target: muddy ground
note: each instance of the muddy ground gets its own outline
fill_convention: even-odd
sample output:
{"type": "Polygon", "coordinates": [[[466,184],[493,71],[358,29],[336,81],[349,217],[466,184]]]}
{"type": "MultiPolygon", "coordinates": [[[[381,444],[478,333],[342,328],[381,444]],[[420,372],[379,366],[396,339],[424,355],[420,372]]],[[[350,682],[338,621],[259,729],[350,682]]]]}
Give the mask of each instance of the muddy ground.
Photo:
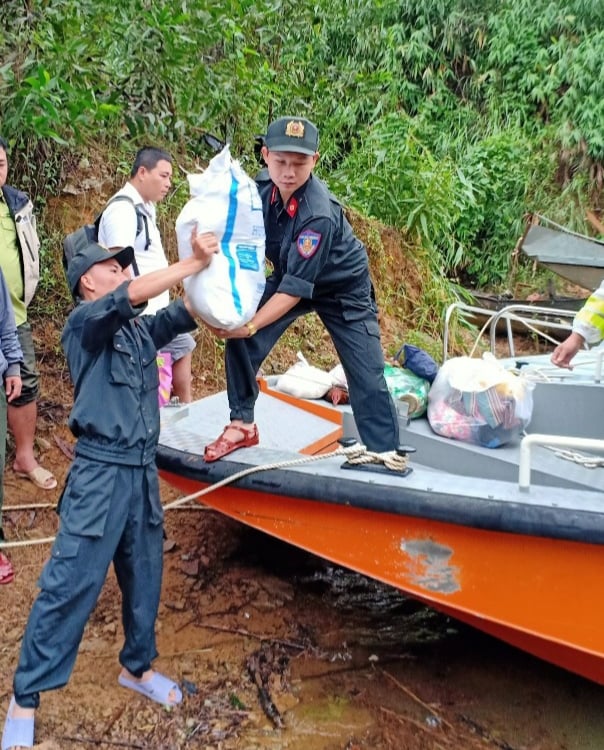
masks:
{"type": "MultiPolygon", "coordinates": [[[[117,656],[122,641],[119,591],[112,572],[87,628],[72,678],[67,688],[43,695],[37,723],[37,748],[79,750],[121,748],[251,750],[255,748],[305,750],[600,750],[604,745],[604,719],[601,688],[548,665],[418,605],[397,592],[253,532],[201,506],[169,511],[166,515],[165,571],[161,609],[157,625],[160,656],[155,666],[180,681],[186,695],[181,707],[166,710],[117,686],[117,656]]],[[[55,357],[42,358],[43,394],[40,404],[39,449],[41,462],[56,473],[60,488],[42,493],[26,480],[16,478],[7,463],[4,529],[10,541],[50,538],[57,530],[54,507],[69,465],[72,440],[66,425],[72,390],[55,357]]],[[[0,709],[3,715],[11,695],[11,682],[23,630],[49,543],[9,549],[17,573],[13,584],[0,587],[0,709]]],[[[177,498],[170,486],[162,485],[164,503],[177,498]]],[[[196,382],[197,396],[208,384],[196,382]]]]}

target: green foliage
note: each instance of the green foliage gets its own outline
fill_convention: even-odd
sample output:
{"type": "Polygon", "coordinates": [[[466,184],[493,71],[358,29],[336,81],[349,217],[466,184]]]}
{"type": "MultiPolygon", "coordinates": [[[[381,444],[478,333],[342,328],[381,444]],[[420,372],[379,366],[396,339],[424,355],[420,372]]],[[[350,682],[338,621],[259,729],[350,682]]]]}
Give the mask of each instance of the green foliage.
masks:
{"type": "Polygon", "coordinates": [[[604,77],[603,73],[604,31],[600,31],[584,39],[573,48],[567,48],[558,66],[558,73],[566,89],[564,96],[558,101],[558,114],[561,119],[559,138],[564,148],[584,153],[595,160],[604,161],[604,77]]]}
{"type": "Polygon", "coordinates": [[[375,123],[362,142],[343,162],[339,171],[335,173],[330,181],[336,192],[348,202],[368,214],[405,230],[414,241],[429,248],[442,248],[446,264],[453,267],[458,261],[458,249],[452,233],[453,226],[464,210],[473,203],[473,191],[462,172],[447,158],[436,159],[420,140],[410,118],[398,115],[388,115],[375,123]],[[363,175],[353,182],[348,180],[348,174],[363,175]]]}
{"type": "Polygon", "coordinates": [[[79,36],[78,29],[70,26],[74,20],[70,13],[78,4],[72,3],[65,17],[61,6],[66,5],[58,0],[50,0],[42,13],[32,14],[22,3],[10,2],[3,5],[0,18],[7,32],[2,38],[3,65],[0,72],[3,119],[3,131],[17,134],[22,144],[30,137],[52,140],[61,145],[65,145],[118,114],[119,110],[109,99],[98,95],[100,83],[96,78],[102,53],[92,37],[79,36]]]}
{"type": "Polygon", "coordinates": [[[435,268],[468,275],[475,284],[499,283],[509,271],[509,254],[525,211],[572,218],[575,229],[586,229],[580,212],[588,205],[598,208],[604,176],[604,76],[604,3],[600,0],[447,0],[420,3],[413,0],[297,0],[105,0],[5,0],[0,8],[0,101],[3,135],[26,157],[13,164],[13,172],[24,187],[29,179],[40,196],[60,185],[71,152],[90,143],[120,144],[126,162],[136,147],[153,140],[202,160],[209,156],[201,137],[208,131],[229,142],[248,170],[254,172],[253,139],[275,115],[308,113],[321,127],[321,172],[343,198],[384,220],[406,228],[410,235],[440,255],[435,268]]]}
{"type": "Polygon", "coordinates": [[[463,262],[457,264],[458,270],[463,269],[476,288],[503,281],[509,272],[512,251],[521,232],[525,207],[525,197],[529,183],[533,179],[531,144],[519,128],[512,128],[490,135],[468,147],[463,157],[464,173],[473,190],[474,200],[459,217],[453,232],[464,249],[463,262]]]}

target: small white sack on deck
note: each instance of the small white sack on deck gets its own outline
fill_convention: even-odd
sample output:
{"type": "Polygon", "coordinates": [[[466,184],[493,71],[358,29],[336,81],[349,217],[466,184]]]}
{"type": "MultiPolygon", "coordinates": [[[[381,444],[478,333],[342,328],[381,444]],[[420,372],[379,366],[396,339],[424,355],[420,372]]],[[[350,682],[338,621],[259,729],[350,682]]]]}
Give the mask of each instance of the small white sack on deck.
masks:
{"type": "Polygon", "coordinates": [[[191,198],[184,206],[176,221],[179,260],[192,256],[190,239],[193,228],[197,227],[198,233],[211,232],[217,236],[221,249],[207,269],[184,280],[183,285],[194,310],[206,322],[215,327],[231,330],[249,321],[255,313],[265,287],[265,233],[261,201],[255,182],[243,170],[238,161],[232,159],[228,145],[213,158],[203,173],[188,175],[191,198]]]}
{"type": "Polygon", "coordinates": [[[279,377],[275,386],[276,390],[298,398],[311,399],[321,399],[334,384],[334,380],[330,374],[309,364],[302,354],[297,352],[298,361],[283,374],[279,377]]]}

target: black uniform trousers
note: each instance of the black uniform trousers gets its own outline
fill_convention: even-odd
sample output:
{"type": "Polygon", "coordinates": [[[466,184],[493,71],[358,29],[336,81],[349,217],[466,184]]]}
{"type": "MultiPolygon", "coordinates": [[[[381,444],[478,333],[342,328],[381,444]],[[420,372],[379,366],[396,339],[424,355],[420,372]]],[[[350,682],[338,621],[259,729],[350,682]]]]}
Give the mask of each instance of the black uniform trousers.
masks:
{"type": "Polygon", "coordinates": [[[163,528],[161,507],[159,503],[159,486],[155,464],[139,467],[103,463],[83,457],[76,457],[61,501],[61,527],[39,581],[40,592],[32,608],[23,639],[19,662],[14,678],[14,697],[21,707],[38,708],[40,692],[64,686],[70,677],[87,620],[95,606],[112,560],[122,596],[122,619],[125,641],[119,656],[120,663],[135,676],[141,676],[157,655],[155,640],[155,622],[159,605],[163,560],[163,528]]]}
{"type": "MultiPolygon", "coordinates": [[[[240,419],[247,423],[254,422],[254,408],[259,390],[256,380],[256,375],[261,365],[283,333],[295,319],[312,311],[316,312],[330,334],[346,376],[350,401],[357,428],[364,445],[371,451],[384,452],[396,449],[399,441],[397,416],[384,376],[384,359],[376,310],[371,298],[370,282],[363,280],[357,288],[334,296],[301,301],[280,319],[261,329],[252,337],[244,339],[228,339],[226,345],[226,363],[227,389],[231,420],[240,419]]],[[[268,280],[266,292],[260,305],[274,292],[268,280]]]]}

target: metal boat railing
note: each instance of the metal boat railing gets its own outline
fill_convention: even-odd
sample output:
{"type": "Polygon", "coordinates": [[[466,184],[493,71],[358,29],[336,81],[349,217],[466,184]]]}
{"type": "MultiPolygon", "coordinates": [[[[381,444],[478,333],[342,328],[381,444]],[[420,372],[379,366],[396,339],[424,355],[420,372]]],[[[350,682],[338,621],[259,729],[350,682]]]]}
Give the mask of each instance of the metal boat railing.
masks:
{"type": "Polygon", "coordinates": [[[558,308],[542,307],[531,304],[516,303],[508,305],[497,311],[493,311],[479,306],[473,306],[463,302],[455,302],[448,306],[445,313],[445,317],[443,341],[443,363],[447,360],[449,354],[450,326],[453,315],[456,311],[462,315],[472,315],[487,319],[478,334],[474,348],[482,335],[488,331],[490,340],[490,351],[495,354],[497,331],[498,324],[502,319],[505,323],[507,340],[510,356],[515,356],[514,333],[512,323],[518,323],[528,332],[536,334],[555,344],[559,343],[545,331],[559,331],[565,334],[564,338],[572,331],[572,320],[576,314],[575,310],[558,308]]]}
{"type": "MultiPolygon", "coordinates": [[[[574,460],[578,463],[589,468],[595,468],[604,466],[604,440],[600,439],[532,433],[524,436],[521,441],[519,459],[519,489],[527,492],[530,488],[531,462],[531,450],[534,445],[538,445],[560,449],[566,449],[570,448],[582,450],[596,451],[603,455],[597,456],[582,456],[574,458],[565,456],[569,460],[574,460]]],[[[568,454],[573,452],[565,450],[560,452],[568,454]]]]}
{"type": "MultiPolygon", "coordinates": [[[[461,302],[455,302],[446,309],[443,342],[443,362],[447,360],[450,335],[450,324],[454,313],[479,316],[487,319],[477,336],[473,349],[486,331],[489,335],[491,353],[496,354],[497,327],[500,320],[504,320],[510,357],[515,357],[514,334],[512,323],[517,323],[530,332],[542,337],[554,344],[560,343],[543,330],[558,331],[564,334],[563,339],[572,331],[572,320],[576,314],[576,310],[549,308],[526,304],[514,303],[495,311],[461,302]]],[[[518,484],[521,490],[526,491],[530,490],[531,462],[531,450],[535,445],[548,447],[555,450],[569,460],[573,460],[587,467],[604,467],[604,440],[560,435],[550,435],[533,433],[524,436],[520,443],[518,484]],[[595,451],[600,456],[583,456],[570,449],[595,451]]],[[[601,383],[604,357],[604,350],[593,351],[588,363],[593,365],[593,382],[601,383]]],[[[560,377],[564,375],[573,376],[572,371],[556,368],[560,377]]]]}

